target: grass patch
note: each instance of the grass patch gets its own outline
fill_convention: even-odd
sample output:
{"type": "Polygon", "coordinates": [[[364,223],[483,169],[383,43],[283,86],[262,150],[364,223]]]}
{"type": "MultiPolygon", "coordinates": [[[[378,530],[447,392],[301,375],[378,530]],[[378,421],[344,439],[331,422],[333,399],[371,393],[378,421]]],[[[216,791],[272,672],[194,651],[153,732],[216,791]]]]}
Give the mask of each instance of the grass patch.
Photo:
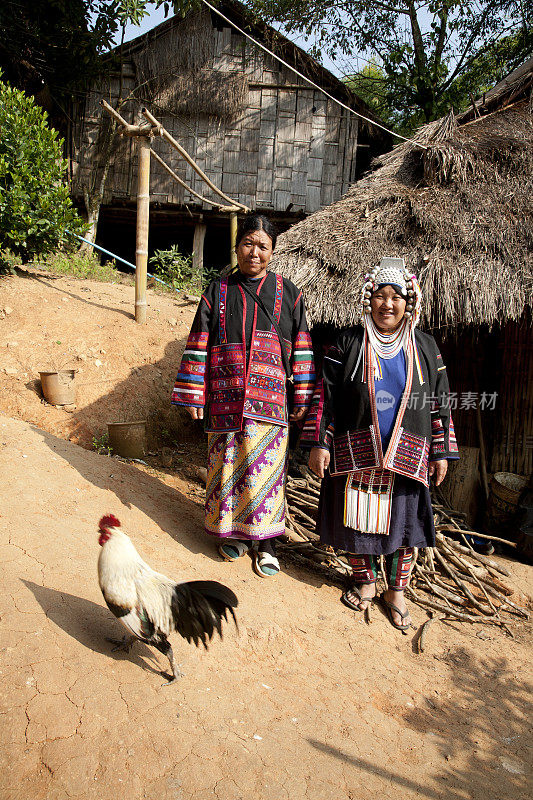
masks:
{"type": "Polygon", "coordinates": [[[55,251],[41,258],[35,265],[54,273],[66,275],[82,279],[90,279],[105,282],[122,282],[125,275],[117,270],[114,261],[107,261],[102,264],[98,256],[94,253],[83,254],[76,252],[55,251]]]}

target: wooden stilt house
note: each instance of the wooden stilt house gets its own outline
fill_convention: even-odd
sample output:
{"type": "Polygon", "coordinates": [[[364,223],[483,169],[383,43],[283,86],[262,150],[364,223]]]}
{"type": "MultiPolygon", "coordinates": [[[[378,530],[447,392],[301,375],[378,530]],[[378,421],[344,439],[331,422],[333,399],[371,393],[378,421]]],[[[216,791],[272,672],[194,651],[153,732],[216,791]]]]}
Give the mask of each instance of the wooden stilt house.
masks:
{"type": "MultiPolygon", "coordinates": [[[[372,157],[390,148],[391,138],[381,130],[358,119],[259,48],[205,6],[182,18],[174,17],[113,52],[114,71],[99,85],[92,85],[77,114],[69,138],[72,194],[81,206],[100,154],[102,109],[98,106],[102,97],[116,107],[119,96],[128,101],[121,104],[121,114],[129,122],[138,122],[140,109],[145,105],[186,149],[213,182],[235,200],[272,217],[284,229],[297,220],[337,200],[368,167],[372,157]]],[[[190,252],[196,228],[196,251],[207,228],[206,259],[212,264],[221,266],[229,260],[228,217],[214,206],[201,201],[171,179],[161,166],[152,161],[151,198],[151,248],[180,240],[190,252]]],[[[121,234],[134,226],[136,190],[136,156],[132,140],[122,139],[113,148],[100,217],[99,239],[121,248],[121,234]]],[[[349,107],[371,117],[369,109],[326,69],[271,27],[251,21],[243,5],[233,0],[226,0],[218,6],[236,24],[349,107]]],[[[153,147],[188,185],[204,196],[206,186],[164,141],[154,141],[153,147]]]]}
{"type": "Polygon", "coordinates": [[[281,236],[272,266],[295,281],[304,291],[309,318],[317,335],[332,339],[339,328],[357,323],[363,275],[384,256],[403,257],[419,277],[424,295],[422,328],[434,334],[442,348],[456,400],[453,412],[459,446],[484,447],[488,472],[506,471],[529,476],[533,469],[533,131],[531,101],[533,59],[516,70],[460,118],[451,114],[421,129],[415,137],[421,146],[406,142],[381,158],[381,166],[354,185],[342,199],[302,221],[281,236]]]}

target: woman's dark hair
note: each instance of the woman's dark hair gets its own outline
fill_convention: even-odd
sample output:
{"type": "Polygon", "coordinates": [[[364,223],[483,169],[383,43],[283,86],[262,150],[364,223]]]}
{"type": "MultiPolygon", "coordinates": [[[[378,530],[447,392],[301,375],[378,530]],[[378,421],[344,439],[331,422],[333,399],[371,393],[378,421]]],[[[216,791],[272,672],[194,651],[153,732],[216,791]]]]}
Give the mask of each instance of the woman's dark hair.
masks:
{"type": "Polygon", "coordinates": [[[277,231],[274,225],[266,216],[257,214],[257,215],[246,216],[240,223],[238,228],[235,247],[237,247],[242,239],[248,234],[257,231],[263,231],[271,238],[273,250],[275,248],[277,239],[277,231]]]}

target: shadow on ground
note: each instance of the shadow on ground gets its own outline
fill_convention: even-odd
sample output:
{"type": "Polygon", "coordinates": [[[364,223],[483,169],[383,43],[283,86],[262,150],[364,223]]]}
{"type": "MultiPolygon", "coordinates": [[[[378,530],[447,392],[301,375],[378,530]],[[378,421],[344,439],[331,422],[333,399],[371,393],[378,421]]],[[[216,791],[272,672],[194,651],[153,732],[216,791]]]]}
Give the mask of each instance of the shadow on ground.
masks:
{"type": "MultiPolygon", "coordinates": [[[[217,562],[219,558],[213,543],[204,532],[203,523],[203,509],[178,490],[168,486],[160,479],[118,460],[88,452],[84,449],[54,436],[38,428],[34,428],[53,453],[64,459],[86,480],[98,488],[113,492],[119,501],[128,508],[135,507],[156,523],[159,528],[194,554],[202,553],[217,562]]],[[[100,515],[106,513],[115,513],[120,520],[120,510],[116,508],[101,507],[95,509],[95,532],[100,515]]],[[[143,531],[125,531],[134,538],[143,531]]]]}
{"type": "Polygon", "coordinates": [[[518,680],[512,665],[505,657],[488,660],[479,659],[464,649],[458,648],[441,657],[453,677],[454,691],[453,699],[441,699],[427,708],[404,709],[401,713],[400,724],[435,741],[446,766],[428,777],[429,786],[424,786],[324,742],[308,739],[309,743],[318,750],[334,759],[338,759],[358,768],[364,785],[364,772],[381,777],[390,783],[392,797],[403,791],[412,791],[429,800],[464,800],[469,797],[478,800],[521,800],[531,795],[528,774],[530,762],[532,703],[532,686],[518,680]]]}
{"type": "Polygon", "coordinates": [[[158,674],[163,673],[149,664],[146,659],[156,663],[155,657],[151,650],[141,642],[135,642],[128,653],[119,651],[113,652],[113,644],[106,639],[122,639],[125,629],[115,619],[105,605],[100,606],[87,599],[40,585],[28,580],[22,579],[22,583],[31,591],[44,612],[46,617],[70,636],[91,651],[98,652],[119,660],[128,659],[145,670],[158,674]]]}

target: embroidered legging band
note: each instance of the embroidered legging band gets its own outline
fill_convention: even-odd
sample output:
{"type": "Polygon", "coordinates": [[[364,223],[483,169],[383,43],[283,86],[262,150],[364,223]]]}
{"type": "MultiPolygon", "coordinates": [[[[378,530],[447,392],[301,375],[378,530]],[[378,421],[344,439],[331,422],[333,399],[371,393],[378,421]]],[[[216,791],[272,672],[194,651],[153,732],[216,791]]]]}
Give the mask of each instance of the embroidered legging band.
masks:
{"type": "MultiPolygon", "coordinates": [[[[408,587],[414,551],[414,548],[404,547],[385,557],[387,578],[390,590],[401,591],[408,587]]],[[[377,556],[369,554],[350,555],[348,559],[353,569],[353,576],[356,584],[368,584],[377,582],[378,572],[377,556]]]]}

